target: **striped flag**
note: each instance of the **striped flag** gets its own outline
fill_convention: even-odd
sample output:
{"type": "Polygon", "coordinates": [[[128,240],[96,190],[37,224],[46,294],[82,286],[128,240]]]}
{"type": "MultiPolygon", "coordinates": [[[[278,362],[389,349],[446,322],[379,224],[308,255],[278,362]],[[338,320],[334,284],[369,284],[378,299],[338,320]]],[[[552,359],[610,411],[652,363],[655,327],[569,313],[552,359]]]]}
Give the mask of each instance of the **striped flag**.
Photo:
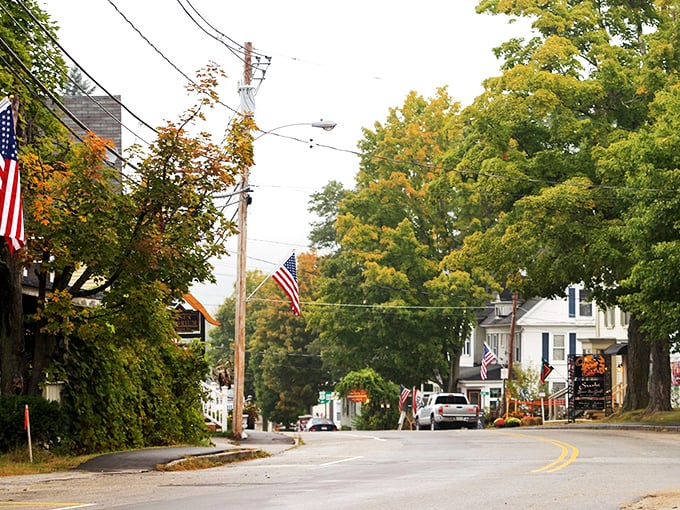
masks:
{"type": "Polygon", "coordinates": [[[297,281],[296,261],[294,252],[272,275],[272,278],[280,285],[291,301],[291,309],[296,316],[300,316],[301,313],[299,297],[299,289],[297,281]]]}
{"type": "Polygon", "coordinates": [[[402,385],[400,386],[399,407],[399,411],[400,413],[404,411],[404,407],[407,400],[411,392],[409,389],[402,385]]]}
{"type": "Polygon", "coordinates": [[[412,392],[412,411],[414,418],[416,414],[418,409],[417,388],[413,387],[412,392]]]}
{"type": "Polygon", "coordinates": [[[484,343],[483,352],[480,370],[480,380],[487,380],[487,368],[492,362],[496,360],[496,356],[487,345],[488,344],[484,343]]]}
{"type": "Polygon", "coordinates": [[[15,134],[11,102],[6,98],[0,101],[0,154],[2,158],[2,166],[0,170],[0,236],[7,238],[11,253],[19,249],[25,244],[22,202],[20,186],[20,178],[18,164],[17,143],[15,134]]]}

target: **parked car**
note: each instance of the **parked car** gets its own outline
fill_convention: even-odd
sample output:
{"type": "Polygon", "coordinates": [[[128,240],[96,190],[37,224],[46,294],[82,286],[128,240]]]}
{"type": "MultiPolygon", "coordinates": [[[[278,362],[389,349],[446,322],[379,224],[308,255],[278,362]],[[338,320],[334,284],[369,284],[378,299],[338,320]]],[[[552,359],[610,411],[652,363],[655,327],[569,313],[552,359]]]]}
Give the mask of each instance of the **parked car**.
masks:
{"type": "Polygon", "coordinates": [[[337,427],[333,421],[329,419],[325,418],[316,417],[311,419],[308,421],[304,430],[307,431],[338,431],[337,427]]]}
{"type": "Polygon", "coordinates": [[[309,421],[313,418],[313,416],[309,414],[305,415],[302,415],[298,416],[298,420],[296,424],[295,425],[295,431],[301,432],[302,431],[306,430],[306,426],[309,421]]]}
{"type": "Polygon", "coordinates": [[[421,430],[427,428],[434,430],[448,426],[459,428],[465,427],[469,429],[473,429],[478,428],[479,416],[479,410],[478,406],[469,403],[467,397],[461,393],[433,393],[428,398],[424,406],[419,409],[415,417],[416,429],[421,430]]]}

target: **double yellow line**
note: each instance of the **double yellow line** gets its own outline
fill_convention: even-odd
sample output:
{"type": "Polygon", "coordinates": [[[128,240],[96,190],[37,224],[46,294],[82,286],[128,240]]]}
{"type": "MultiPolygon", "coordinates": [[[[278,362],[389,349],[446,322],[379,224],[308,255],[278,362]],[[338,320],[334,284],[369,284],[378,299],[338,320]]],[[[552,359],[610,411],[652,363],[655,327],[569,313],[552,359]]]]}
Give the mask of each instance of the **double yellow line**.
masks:
{"type": "Polygon", "coordinates": [[[558,458],[546,465],[531,471],[533,473],[553,473],[566,467],[575,461],[579,454],[579,449],[575,446],[565,442],[553,439],[539,437],[516,433],[509,433],[507,432],[503,434],[518,437],[527,438],[552,444],[558,447],[562,451],[558,457],[558,458]]]}

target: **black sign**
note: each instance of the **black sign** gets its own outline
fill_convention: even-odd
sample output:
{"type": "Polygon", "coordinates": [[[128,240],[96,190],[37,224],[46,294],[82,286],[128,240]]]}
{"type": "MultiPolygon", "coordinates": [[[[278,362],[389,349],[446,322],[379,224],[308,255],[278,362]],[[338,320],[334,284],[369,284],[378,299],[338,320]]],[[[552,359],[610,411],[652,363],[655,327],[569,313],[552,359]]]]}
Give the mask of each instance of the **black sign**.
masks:
{"type": "Polygon", "coordinates": [[[200,332],[200,313],[197,311],[189,310],[187,311],[179,311],[177,312],[175,328],[178,333],[187,333],[200,332]]]}
{"type": "Polygon", "coordinates": [[[603,411],[609,415],[611,411],[611,384],[610,357],[599,354],[586,354],[582,355],[569,355],[569,417],[573,420],[579,412],[588,410],[603,411]]]}

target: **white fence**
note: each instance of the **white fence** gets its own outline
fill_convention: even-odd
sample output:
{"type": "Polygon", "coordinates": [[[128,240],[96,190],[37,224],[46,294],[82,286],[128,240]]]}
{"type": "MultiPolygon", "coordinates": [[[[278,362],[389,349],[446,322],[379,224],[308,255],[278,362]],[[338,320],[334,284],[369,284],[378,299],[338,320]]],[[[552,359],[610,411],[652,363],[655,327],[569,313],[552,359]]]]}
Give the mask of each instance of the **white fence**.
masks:
{"type": "Polygon", "coordinates": [[[233,389],[220,388],[218,384],[202,382],[202,386],[205,393],[204,399],[202,405],[203,413],[207,420],[216,425],[221,427],[222,432],[228,430],[228,418],[229,414],[233,409],[233,389]]]}

